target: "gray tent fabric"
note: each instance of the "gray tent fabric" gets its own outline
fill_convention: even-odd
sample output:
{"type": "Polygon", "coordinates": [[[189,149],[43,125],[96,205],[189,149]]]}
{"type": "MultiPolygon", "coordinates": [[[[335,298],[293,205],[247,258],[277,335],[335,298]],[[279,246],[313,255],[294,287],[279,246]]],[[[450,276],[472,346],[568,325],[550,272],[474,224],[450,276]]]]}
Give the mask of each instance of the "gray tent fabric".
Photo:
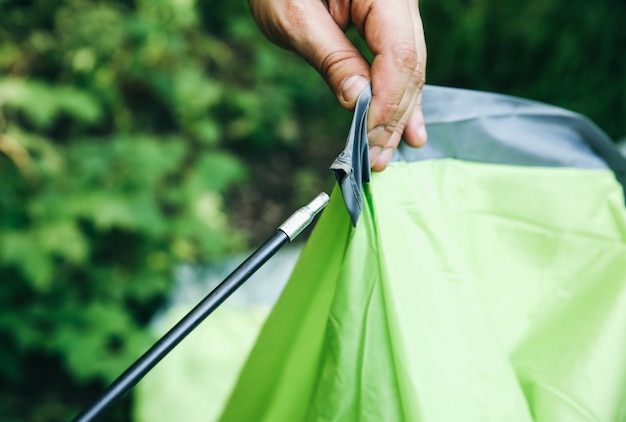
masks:
{"type": "Polygon", "coordinates": [[[564,109],[537,102],[505,95],[445,87],[425,86],[423,90],[423,111],[429,137],[428,145],[417,149],[401,143],[392,161],[416,161],[441,158],[450,158],[487,163],[529,166],[581,168],[588,169],[611,169],[622,186],[626,186],[626,161],[605,133],[584,116],[564,109]]]}
{"type": "MultiPolygon", "coordinates": [[[[542,167],[562,167],[588,169],[611,169],[626,192],[626,160],[604,132],[584,116],[561,108],[533,101],[505,95],[461,89],[432,86],[423,87],[423,111],[429,138],[428,143],[422,148],[413,148],[401,142],[391,161],[404,161],[408,162],[446,158],[487,163],[542,167]]],[[[367,112],[371,98],[371,88],[369,84],[359,98],[345,148],[331,166],[340,186],[352,223],[356,226],[362,207],[361,184],[370,181],[370,175],[367,132],[367,112]]]]}
{"type": "Polygon", "coordinates": [[[361,185],[370,181],[369,150],[367,134],[367,114],[372,96],[371,88],[369,84],[360,94],[357,102],[345,149],[340,154],[331,165],[330,169],[335,175],[342,192],[346,206],[350,215],[353,226],[356,226],[362,207],[362,200],[361,185]]]}

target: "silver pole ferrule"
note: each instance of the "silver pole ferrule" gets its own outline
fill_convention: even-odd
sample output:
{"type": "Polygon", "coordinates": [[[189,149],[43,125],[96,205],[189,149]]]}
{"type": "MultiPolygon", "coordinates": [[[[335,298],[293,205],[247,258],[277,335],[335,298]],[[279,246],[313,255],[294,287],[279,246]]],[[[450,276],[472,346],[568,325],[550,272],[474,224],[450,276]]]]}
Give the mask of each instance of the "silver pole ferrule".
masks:
{"type": "Polygon", "coordinates": [[[307,205],[299,209],[280,225],[278,229],[284,232],[288,236],[290,241],[294,239],[311,223],[314,218],[329,202],[329,197],[326,193],[322,192],[307,205]]]}

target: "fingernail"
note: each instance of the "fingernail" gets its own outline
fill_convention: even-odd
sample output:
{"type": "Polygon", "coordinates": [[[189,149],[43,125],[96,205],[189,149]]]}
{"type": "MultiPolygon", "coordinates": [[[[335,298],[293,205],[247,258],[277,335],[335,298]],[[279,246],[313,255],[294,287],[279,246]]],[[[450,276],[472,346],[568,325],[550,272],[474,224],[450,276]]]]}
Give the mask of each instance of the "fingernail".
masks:
{"type": "Polygon", "coordinates": [[[387,148],[383,150],[378,159],[378,164],[383,166],[384,168],[388,165],[391,160],[394,151],[395,150],[391,148],[387,148]]]}
{"type": "Polygon", "coordinates": [[[346,79],[343,84],[341,88],[341,94],[344,102],[350,103],[355,102],[359,95],[369,82],[366,78],[360,75],[354,75],[346,79]]]}
{"type": "Polygon", "coordinates": [[[423,143],[425,144],[427,140],[428,137],[425,125],[421,125],[418,130],[418,136],[423,143]]]}
{"type": "Polygon", "coordinates": [[[373,167],[377,162],[380,156],[382,151],[382,147],[378,146],[371,146],[369,149],[369,153],[370,167],[373,167]]]}

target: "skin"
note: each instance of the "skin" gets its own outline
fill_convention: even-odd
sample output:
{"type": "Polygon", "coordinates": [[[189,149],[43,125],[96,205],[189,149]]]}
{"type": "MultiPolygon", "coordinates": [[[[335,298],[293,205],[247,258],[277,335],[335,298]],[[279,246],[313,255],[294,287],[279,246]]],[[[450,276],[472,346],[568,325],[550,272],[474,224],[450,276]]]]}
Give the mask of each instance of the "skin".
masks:
{"type": "Polygon", "coordinates": [[[295,51],[319,71],[343,107],[353,111],[359,94],[366,84],[371,80],[373,96],[368,117],[368,134],[370,146],[370,164],[375,172],[385,170],[402,137],[410,146],[419,147],[426,143],[426,133],[421,107],[421,90],[425,80],[426,50],[422,25],[417,0],[249,0],[252,13],[260,28],[271,41],[280,46],[295,51]],[[348,39],[344,33],[350,25],[354,25],[366,42],[374,57],[371,66],[348,39]]]}

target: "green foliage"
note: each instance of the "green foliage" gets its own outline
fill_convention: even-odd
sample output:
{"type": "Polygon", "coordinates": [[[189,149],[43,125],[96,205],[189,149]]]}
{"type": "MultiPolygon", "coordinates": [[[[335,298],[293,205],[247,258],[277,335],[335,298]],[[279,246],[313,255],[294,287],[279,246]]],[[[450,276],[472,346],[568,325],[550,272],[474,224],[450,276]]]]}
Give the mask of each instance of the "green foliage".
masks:
{"type": "MultiPolygon", "coordinates": [[[[341,110],[314,70],[290,53],[272,46],[259,34],[244,2],[200,0],[0,0],[0,344],[0,412],[5,420],[53,421],[69,419],[151,343],[144,327],[168,295],[174,265],[182,261],[205,262],[245,246],[248,233],[256,244],[277,222],[332,181],[326,169],[344,142],[351,114],[341,110]]],[[[626,55],[621,53],[626,42],[621,26],[626,19],[626,7],[618,0],[608,0],[596,4],[534,0],[521,4],[482,0],[466,2],[449,0],[421,4],[429,50],[428,80],[432,83],[503,92],[555,103],[588,114],[614,137],[626,135],[626,55]]],[[[128,403],[110,411],[108,420],[128,420],[128,403]]]]}
{"type": "Polygon", "coordinates": [[[6,78],[0,82],[0,96],[3,100],[4,105],[23,112],[26,118],[38,129],[47,129],[61,115],[65,114],[77,121],[88,123],[93,123],[100,119],[102,115],[100,105],[94,98],[87,93],[70,86],[50,86],[44,83],[17,78],[6,78]]]}
{"type": "MultiPolygon", "coordinates": [[[[244,235],[233,228],[225,210],[225,194],[249,178],[245,164],[233,153],[244,148],[253,151],[292,147],[298,138],[298,87],[284,82],[306,66],[260,39],[245,6],[196,7],[195,1],[163,0],[89,2],[85,0],[34,0],[30,2],[2,2],[0,17],[0,204],[0,384],[0,411],[8,420],[65,421],[86,404],[151,344],[144,327],[169,292],[173,266],[182,261],[204,262],[245,246],[244,235]],[[39,379],[46,374],[57,380],[56,384],[39,379]]],[[[308,67],[304,74],[322,83],[308,67]]]]}

